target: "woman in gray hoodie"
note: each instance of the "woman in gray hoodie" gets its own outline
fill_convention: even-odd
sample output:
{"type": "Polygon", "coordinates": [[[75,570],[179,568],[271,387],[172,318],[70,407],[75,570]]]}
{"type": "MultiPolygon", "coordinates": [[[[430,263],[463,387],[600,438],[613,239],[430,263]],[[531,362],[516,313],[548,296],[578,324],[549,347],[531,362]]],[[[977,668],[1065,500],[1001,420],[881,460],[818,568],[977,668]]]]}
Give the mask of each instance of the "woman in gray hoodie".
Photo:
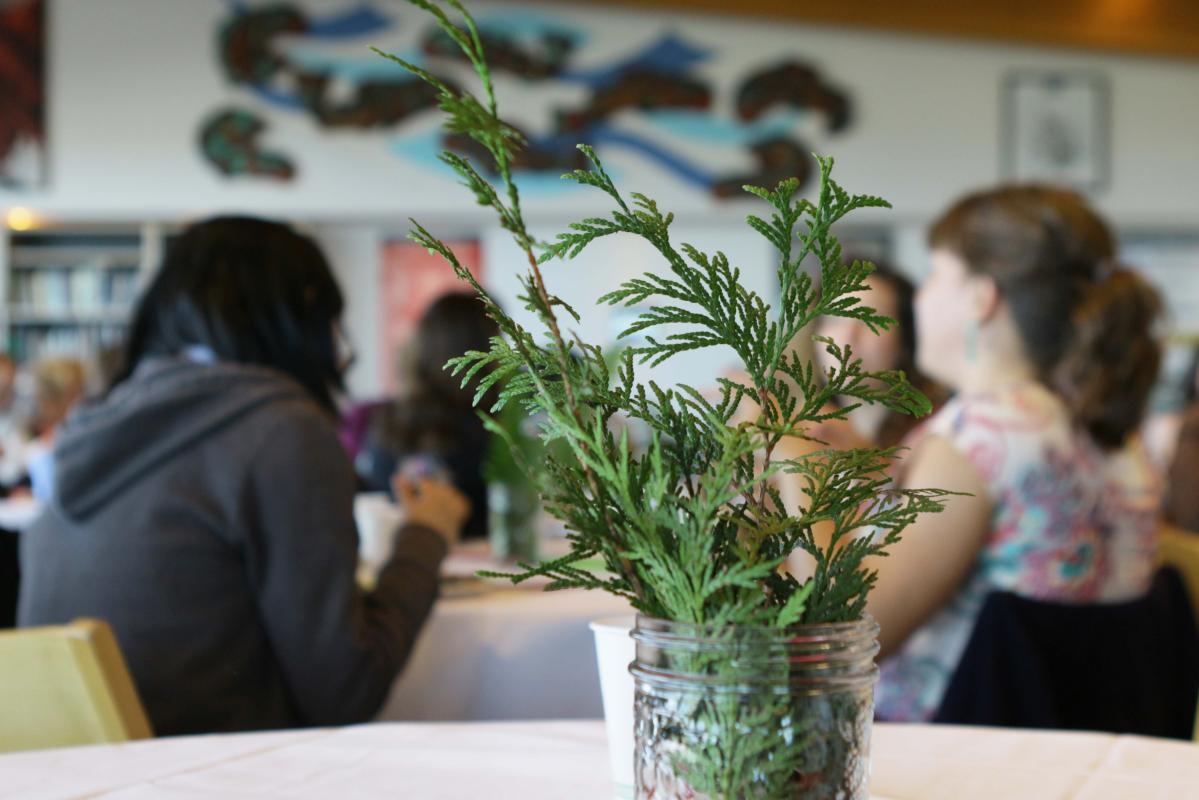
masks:
{"type": "Polygon", "coordinates": [[[130,330],[125,369],[104,397],[79,409],[61,428],[55,446],[54,499],[23,540],[19,624],[29,626],[65,623],[82,616],[103,618],[114,628],[156,733],[161,735],[353,723],[370,719],[383,702],[436,598],[439,565],[468,512],[467,502],[450,487],[430,482],[397,485],[407,517],[392,556],[369,594],[355,584],[358,540],[352,512],[356,478],[335,433],[335,398],[347,360],[339,353],[342,295],[318,246],[284,225],[250,218],[217,218],[190,227],[170,247],[164,264],[139,304],[130,330]]]}

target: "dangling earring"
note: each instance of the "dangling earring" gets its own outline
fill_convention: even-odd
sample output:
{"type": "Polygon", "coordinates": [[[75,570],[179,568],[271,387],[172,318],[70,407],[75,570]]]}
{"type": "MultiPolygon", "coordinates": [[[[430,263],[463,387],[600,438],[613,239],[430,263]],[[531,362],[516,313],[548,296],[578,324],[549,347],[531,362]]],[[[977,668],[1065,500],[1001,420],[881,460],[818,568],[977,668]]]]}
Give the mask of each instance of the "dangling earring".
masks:
{"type": "Polygon", "coordinates": [[[965,333],[964,352],[964,357],[966,362],[972,364],[976,362],[978,357],[979,326],[977,322],[972,320],[969,323],[965,333]]]}

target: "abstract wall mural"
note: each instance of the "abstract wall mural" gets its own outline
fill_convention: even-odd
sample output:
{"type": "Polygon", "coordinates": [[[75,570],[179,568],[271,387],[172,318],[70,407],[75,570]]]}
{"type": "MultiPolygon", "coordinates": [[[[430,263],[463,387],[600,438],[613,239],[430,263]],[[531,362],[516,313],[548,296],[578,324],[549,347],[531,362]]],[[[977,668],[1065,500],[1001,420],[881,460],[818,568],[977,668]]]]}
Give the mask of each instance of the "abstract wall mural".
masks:
{"type": "MultiPolygon", "coordinates": [[[[543,88],[573,87],[582,102],[531,100],[528,106],[549,102],[549,114],[511,120],[527,139],[528,147],[514,166],[525,189],[570,190],[555,183],[562,172],[586,166],[574,144],[584,140],[601,151],[628,151],[719,200],[740,197],[743,183],[772,184],[785,177],[809,178],[812,146],[799,134],[801,119],[819,117],[824,136],[843,133],[852,122],[851,98],[812,65],[791,57],[772,59],[738,77],[731,98],[721,98],[706,75],[719,65],[718,54],[673,30],[663,30],[655,39],[597,66],[581,54],[594,43],[591,32],[567,16],[547,12],[507,10],[479,14],[480,32],[494,75],[534,97],[543,88]],[[695,155],[695,146],[735,151],[743,168],[723,171],[695,155]]],[[[224,109],[224,116],[206,119],[205,156],[222,173],[288,178],[293,173],[276,166],[285,162],[303,170],[302,159],[279,152],[267,159],[255,141],[267,113],[303,113],[324,131],[385,132],[390,153],[427,168],[442,169],[435,156],[443,146],[480,157],[475,142],[414,124],[437,104],[432,89],[382,59],[357,53],[402,29],[409,16],[365,2],[320,15],[307,13],[299,2],[252,6],[240,0],[229,0],[229,14],[217,35],[219,62],[227,79],[255,102],[255,109],[224,109]],[[355,42],[362,47],[353,55],[330,55],[293,46],[297,42],[355,42]],[[230,129],[227,135],[212,130],[220,121],[230,129]]],[[[442,31],[421,30],[401,56],[424,67],[451,85],[468,68],[442,31]]]]}
{"type": "Polygon", "coordinates": [[[243,109],[230,108],[218,110],[205,120],[200,129],[200,146],[207,160],[222,174],[228,176],[251,175],[291,181],[295,174],[295,166],[292,160],[285,155],[265,150],[260,142],[259,136],[266,130],[268,123],[256,113],[243,109]]]}
{"type": "Polygon", "coordinates": [[[14,0],[0,4],[0,88],[0,164],[0,188],[17,189],[41,186],[46,180],[45,78],[45,0],[14,0]]]}

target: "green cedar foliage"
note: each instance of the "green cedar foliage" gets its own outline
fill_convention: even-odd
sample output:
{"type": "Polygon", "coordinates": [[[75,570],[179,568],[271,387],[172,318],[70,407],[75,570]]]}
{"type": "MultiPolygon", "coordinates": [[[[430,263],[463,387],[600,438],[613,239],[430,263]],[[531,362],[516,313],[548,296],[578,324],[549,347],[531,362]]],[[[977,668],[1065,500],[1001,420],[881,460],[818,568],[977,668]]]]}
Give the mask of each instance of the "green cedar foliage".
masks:
{"type": "Polygon", "coordinates": [[[513,404],[541,420],[541,437],[547,446],[540,481],[544,504],[570,530],[568,556],[521,567],[514,581],[547,575],[550,589],[592,588],[624,596],[643,614],[686,623],[780,626],[859,619],[876,575],[862,564],[865,557],[884,554],[919,513],[940,511],[943,491],[894,489],[886,474],[895,450],[822,451],[802,459],[780,460],[772,454],[784,436],[803,436],[807,425],[844,416],[860,403],[876,403],[917,416],[929,412],[929,402],[898,372],[868,373],[848,347],[820,338],[836,365],[824,373],[790,346],[802,330],[822,315],[852,317],[878,332],[894,324],[859,300],[872,266],[859,260],[846,265],[831,226],[856,209],[889,205],[878,197],[850,194],[831,179],[832,159],[819,158],[820,182],[815,202],[797,197],[798,181],[789,178],[772,188],[745,186],[769,211],[746,221],[777,249],[778,307],[773,307],[741,284],[739,271],[722,252],[705,253],[670,238],[673,216],[641,193],[622,194],[591,147],[578,145],[593,167],[563,176],[609,196],[612,213],[576,222],[549,244],[536,241],[526,227],[511,164],[523,137],[500,117],[479,31],[458,0],[445,0],[461,20],[457,23],[435,2],[409,0],[432,15],[473,66],[481,83],[481,96],[455,90],[427,71],[393,55],[377,52],[437,88],[446,131],[471,137],[490,154],[496,186],[464,156],[448,151],[440,154],[482,206],[490,207],[527,257],[521,300],[546,326],[536,334],[506,315],[445,244],[414,220],[410,238],[442,258],[478,293],[502,331],[486,352],[469,352],[447,365],[465,381],[478,378],[476,403],[493,384],[501,387],[492,415],[513,404]],[[601,300],[645,309],[621,336],[641,335],[639,344],[622,348],[616,358],[570,332],[564,320],[579,320],[576,312],[549,290],[541,267],[573,258],[598,238],[618,234],[642,237],[660,253],[666,270],[625,281],[601,300]],[[637,380],[636,370],[687,351],[711,347],[732,347],[744,365],[745,381],[720,378],[718,396],[710,399],[691,386],[665,387],[637,380]],[[769,479],[780,472],[804,484],[811,502],[798,516],[789,516],[769,479]],[[816,558],[815,576],[803,585],[779,568],[796,547],[816,558]],[[634,419],[650,430],[648,447],[637,453],[613,420],[634,419]],[[735,421],[743,401],[761,409],[753,422],[735,421]],[[818,542],[811,533],[816,522],[832,526],[832,542],[818,542]],[[808,256],[821,264],[818,282],[799,267],[808,256]],[[595,573],[584,566],[598,556],[608,569],[595,573]],[[851,398],[853,402],[831,411],[833,398],[851,398]],[[678,332],[655,335],[665,325],[678,332]]]}

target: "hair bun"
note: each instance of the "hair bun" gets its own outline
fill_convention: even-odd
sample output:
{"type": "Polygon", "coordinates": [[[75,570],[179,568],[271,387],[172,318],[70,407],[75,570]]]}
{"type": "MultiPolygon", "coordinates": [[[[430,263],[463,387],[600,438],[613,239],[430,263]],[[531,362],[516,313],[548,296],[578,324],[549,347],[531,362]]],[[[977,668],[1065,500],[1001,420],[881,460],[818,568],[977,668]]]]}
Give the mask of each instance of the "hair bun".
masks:
{"type": "Polygon", "coordinates": [[[1077,422],[1085,428],[1100,445],[1109,448],[1121,446],[1130,434],[1139,426],[1160,366],[1162,348],[1156,337],[1155,327],[1162,313],[1162,303],[1159,293],[1144,279],[1130,268],[1105,265],[1102,279],[1091,285],[1072,314],[1073,341],[1055,374],[1056,388],[1067,401],[1077,422]]]}

